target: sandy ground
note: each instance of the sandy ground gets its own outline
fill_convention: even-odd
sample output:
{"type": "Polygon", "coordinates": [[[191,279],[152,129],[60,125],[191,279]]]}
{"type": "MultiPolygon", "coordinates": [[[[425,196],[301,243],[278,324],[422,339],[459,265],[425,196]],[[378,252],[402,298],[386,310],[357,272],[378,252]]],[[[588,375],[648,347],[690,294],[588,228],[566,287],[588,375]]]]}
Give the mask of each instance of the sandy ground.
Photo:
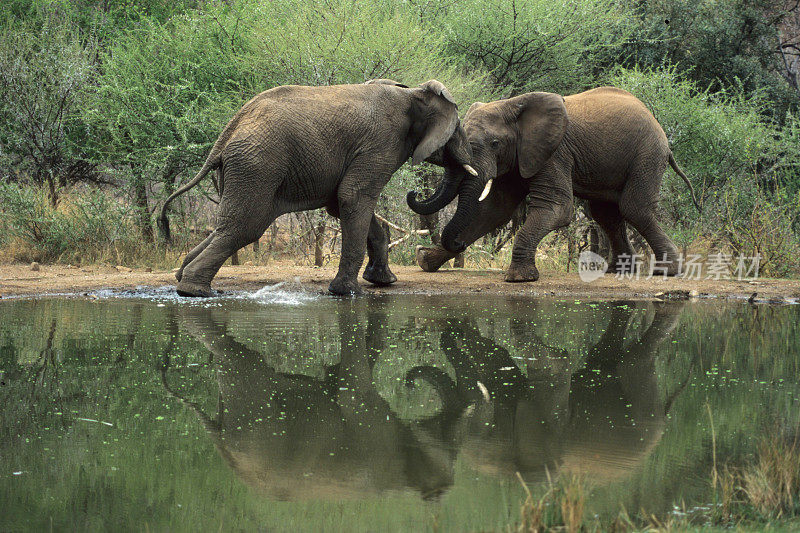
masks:
{"type": "MultiPolygon", "coordinates": [[[[398,281],[390,287],[375,287],[362,280],[362,287],[370,293],[404,293],[437,294],[469,293],[524,294],[534,296],[567,296],[571,297],[624,298],[680,297],[686,294],[726,298],[747,299],[757,292],[756,301],[783,302],[794,302],[800,299],[800,280],[759,279],[755,281],[721,280],[685,280],[677,278],[619,279],[611,274],[590,283],[582,282],[576,273],[543,272],[540,281],[532,283],[507,283],[503,281],[504,273],[498,270],[443,269],[435,273],[427,273],[415,266],[393,266],[398,281]]],[[[38,272],[29,265],[0,265],[0,298],[54,294],[75,293],[80,294],[99,289],[131,289],[137,287],[158,287],[176,283],[172,271],[151,271],[103,265],[80,267],[56,265],[40,265],[38,272]]],[[[223,266],[212,284],[216,290],[254,290],[270,284],[297,278],[302,283],[324,292],[337,271],[335,266],[318,267],[299,266],[289,262],[278,262],[263,266],[223,266]]]]}

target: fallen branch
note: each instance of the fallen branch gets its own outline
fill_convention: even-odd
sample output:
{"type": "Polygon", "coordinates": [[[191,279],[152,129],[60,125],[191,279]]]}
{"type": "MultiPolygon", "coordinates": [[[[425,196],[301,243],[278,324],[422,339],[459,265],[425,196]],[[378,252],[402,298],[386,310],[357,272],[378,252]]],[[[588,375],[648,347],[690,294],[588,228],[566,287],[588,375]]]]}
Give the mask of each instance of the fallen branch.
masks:
{"type": "Polygon", "coordinates": [[[379,221],[388,225],[389,227],[394,229],[403,233],[409,233],[409,231],[389,221],[380,215],[376,213],[374,213],[374,215],[378,221],[379,221]]]}
{"type": "Polygon", "coordinates": [[[430,233],[429,229],[415,230],[407,230],[389,221],[383,217],[376,213],[373,213],[378,221],[387,224],[391,228],[401,232],[405,234],[409,234],[426,235],[430,233]]]}
{"type": "Polygon", "coordinates": [[[390,250],[397,245],[406,240],[414,234],[421,235],[427,235],[431,232],[427,230],[415,230],[414,229],[412,233],[408,233],[402,237],[396,240],[391,242],[388,246],[390,250]]]}

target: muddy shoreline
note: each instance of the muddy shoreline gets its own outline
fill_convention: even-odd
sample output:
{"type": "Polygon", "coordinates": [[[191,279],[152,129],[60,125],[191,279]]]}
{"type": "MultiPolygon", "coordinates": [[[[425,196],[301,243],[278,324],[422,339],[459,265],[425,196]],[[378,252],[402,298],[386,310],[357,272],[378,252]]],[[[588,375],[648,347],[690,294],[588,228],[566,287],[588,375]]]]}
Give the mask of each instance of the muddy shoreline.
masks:
{"type": "MultiPolygon", "coordinates": [[[[760,279],[755,281],[723,280],[687,280],[676,278],[620,279],[610,274],[590,283],[582,282],[576,273],[545,271],[537,283],[505,283],[502,270],[443,269],[435,273],[427,273],[415,266],[392,265],[399,281],[390,287],[375,287],[360,279],[365,292],[376,294],[441,294],[482,293],[489,294],[594,298],[662,298],[689,294],[705,297],[746,300],[774,303],[793,303],[800,299],[800,280],[760,279]]],[[[0,298],[65,294],[80,294],[102,289],[123,290],[141,287],[161,287],[175,284],[174,273],[165,269],[149,272],[143,269],[97,265],[82,267],[58,265],[41,265],[38,270],[32,270],[30,265],[0,265],[0,298]]],[[[256,290],[267,285],[289,280],[297,280],[312,290],[324,292],[337,271],[335,266],[316,267],[299,266],[290,262],[276,262],[264,265],[223,266],[211,286],[222,291],[256,290]]]]}

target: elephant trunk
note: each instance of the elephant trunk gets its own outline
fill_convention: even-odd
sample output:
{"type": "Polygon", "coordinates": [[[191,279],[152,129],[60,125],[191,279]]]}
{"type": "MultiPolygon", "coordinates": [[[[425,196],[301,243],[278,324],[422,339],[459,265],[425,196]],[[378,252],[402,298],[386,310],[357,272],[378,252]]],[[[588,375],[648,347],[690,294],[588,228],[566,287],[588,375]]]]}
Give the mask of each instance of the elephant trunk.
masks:
{"type": "Polygon", "coordinates": [[[407,203],[412,210],[421,215],[430,215],[440,210],[450,203],[455,197],[459,190],[459,187],[463,179],[465,172],[459,169],[448,167],[442,179],[433,195],[426,200],[417,200],[417,191],[410,191],[407,195],[407,203]]]}
{"type": "Polygon", "coordinates": [[[477,169],[478,176],[467,175],[463,177],[458,193],[458,202],[456,212],[450,221],[445,227],[442,233],[441,240],[442,245],[449,253],[461,253],[469,244],[457,239],[467,226],[475,221],[482,194],[485,190],[488,182],[496,176],[496,164],[492,158],[474,158],[477,169]]]}
{"type": "Polygon", "coordinates": [[[477,210],[479,196],[484,187],[483,179],[471,177],[468,179],[463,180],[458,192],[458,202],[456,212],[453,217],[444,229],[441,236],[441,241],[443,248],[449,252],[455,254],[463,252],[467,244],[457,238],[461,233],[470,223],[474,221],[474,216],[477,210]]]}

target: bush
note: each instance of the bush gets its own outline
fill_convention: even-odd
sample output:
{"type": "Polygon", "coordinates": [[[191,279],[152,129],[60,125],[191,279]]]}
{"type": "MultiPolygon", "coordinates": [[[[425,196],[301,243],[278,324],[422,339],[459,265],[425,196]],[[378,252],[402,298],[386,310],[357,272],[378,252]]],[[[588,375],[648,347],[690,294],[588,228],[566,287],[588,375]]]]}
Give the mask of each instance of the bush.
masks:
{"type": "Polygon", "coordinates": [[[715,91],[740,85],[746,94],[766,93],[775,109],[765,109],[769,114],[781,120],[789,108],[797,108],[797,94],[782,76],[783,65],[780,58],[778,24],[788,13],[789,5],[784,6],[770,0],[727,0],[723,2],[712,0],[657,0],[636,3],[635,8],[640,21],[633,37],[625,50],[627,64],[651,67],[667,64],[675,65],[680,72],[704,87],[710,87],[715,91]]]}
{"type": "Polygon", "coordinates": [[[16,252],[10,259],[28,261],[62,261],[76,263],[92,261],[111,256],[115,259],[120,259],[120,253],[136,248],[139,242],[130,222],[130,209],[98,189],[90,188],[63,196],[58,208],[54,208],[50,202],[46,188],[6,183],[0,183],[0,212],[3,222],[4,245],[16,252]]]}
{"type": "Polygon", "coordinates": [[[516,94],[528,91],[541,90],[567,94],[591,87],[603,78],[601,68],[627,39],[632,29],[633,20],[626,3],[615,0],[560,0],[556,2],[540,0],[463,0],[432,23],[444,25],[448,55],[463,58],[468,64],[485,68],[491,72],[494,85],[505,94],[516,94]]]}
{"type": "Polygon", "coordinates": [[[0,30],[0,175],[6,180],[15,181],[28,178],[38,185],[46,185],[53,206],[57,202],[59,188],[91,176],[92,166],[85,161],[81,153],[87,132],[76,114],[82,104],[83,91],[92,81],[93,70],[89,58],[91,45],[85,46],[72,31],[70,21],[53,14],[37,30],[26,24],[9,26],[0,30]]]}

